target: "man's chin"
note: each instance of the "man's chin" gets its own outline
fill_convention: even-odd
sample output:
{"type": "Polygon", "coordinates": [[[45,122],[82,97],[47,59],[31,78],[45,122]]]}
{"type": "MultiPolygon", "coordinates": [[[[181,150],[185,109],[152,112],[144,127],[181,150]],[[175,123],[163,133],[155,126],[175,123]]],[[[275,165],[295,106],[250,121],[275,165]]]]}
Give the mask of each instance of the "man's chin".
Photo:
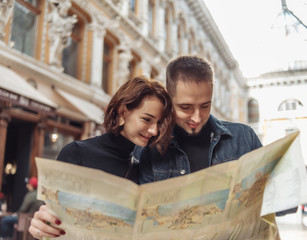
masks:
{"type": "Polygon", "coordinates": [[[193,136],[199,134],[200,130],[198,129],[188,128],[190,129],[185,129],[185,130],[189,135],[193,136]]]}

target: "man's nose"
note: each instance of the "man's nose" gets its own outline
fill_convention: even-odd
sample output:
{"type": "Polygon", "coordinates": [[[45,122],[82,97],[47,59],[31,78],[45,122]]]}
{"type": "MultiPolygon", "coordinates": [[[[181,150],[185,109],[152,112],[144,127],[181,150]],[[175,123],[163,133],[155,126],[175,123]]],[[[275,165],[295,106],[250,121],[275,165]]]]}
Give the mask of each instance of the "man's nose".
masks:
{"type": "Polygon", "coordinates": [[[191,120],[196,123],[199,123],[201,121],[200,110],[199,109],[195,109],[191,117],[191,120]]]}

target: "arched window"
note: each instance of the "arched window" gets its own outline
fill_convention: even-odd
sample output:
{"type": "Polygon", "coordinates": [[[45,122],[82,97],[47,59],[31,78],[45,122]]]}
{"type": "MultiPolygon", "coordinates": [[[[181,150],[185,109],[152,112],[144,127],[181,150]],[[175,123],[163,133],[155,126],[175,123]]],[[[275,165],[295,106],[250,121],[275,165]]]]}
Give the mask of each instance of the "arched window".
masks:
{"type": "Polygon", "coordinates": [[[157,78],[159,74],[157,70],[153,68],[151,69],[150,78],[155,79],[157,78]]]}
{"type": "Polygon", "coordinates": [[[167,11],[165,12],[164,27],[164,33],[165,47],[166,52],[169,48],[170,34],[170,26],[169,11],[167,11]]]}
{"type": "Polygon", "coordinates": [[[116,47],[119,43],[117,39],[112,35],[108,32],[107,32],[105,37],[104,40],[103,61],[102,83],[102,87],[104,91],[110,95],[112,95],[113,85],[112,86],[114,74],[113,68],[114,70],[115,49],[116,47]]]}
{"type": "Polygon", "coordinates": [[[132,53],[133,57],[131,61],[129,63],[129,68],[130,74],[129,78],[132,78],[137,76],[138,74],[139,76],[139,65],[141,61],[141,58],[133,52],[132,53]]]}
{"type": "Polygon", "coordinates": [[[248,122],[250,123],[254,123],[259,122],[259,105],[257,100],[255,99],[251,99],[250,101],[249,99],[248,106],[248,122]]]}
{"type": "Polygon", "coordinates": [[[288,99],[284,101],[279,105],[278,110],[279,111],[285,111],[294,110],[298,110],[304,107],[303,106],[303,105],[299,100],[295,99],[288,99]]]}
{"type": "Polygon", "coordinates": [[[37,0],[28,1],[24,0],[16,0],[14,4],[14,10],[13,14],[11,32],[11,36],[10,40],[13,44],[13,48],[21,52],[33,57],[35,54],[36,38],[37,18],[40,13],[39,5],[39,1],[37,0]]]}
{"type": "Polygon", "coordinates": [[[155,24],[155,7],[154,0],[149,0],[148,3],[148,35],[150,36],[154,36],[155,24]]]}
{"type": "Polygon", "coordinates": [[[76,78],[78,78],[78,64],[79,56],[81,49],[80,45],[81,45],[83,27],[84,23],[78,20],[78,22],[74,25],[71,36],[68,39],[68,45],[63,51],[62,64],[64,68],[64,73],[65,73],[76,78]]]}
{"type": "Polygon", "coordinates": [[[185,50],[185,45],[184,47],[186,34],[185,29],[185,22],[183,17],[181,16],[180,16],[177,27],[178,30],[177,31],[178,50],[178,53],[181,54],[186,53],[184,52],[185,50]]]}
{"type": "Polygon", "coordinates": [[[62,65],[64,69],[64,73],[74,77],[81,80],[82,76],[82,71],[85,71],[82,68],[82,60],[85,54],[83,50],[84,42],[85,37],[86,39],[85,26],[90,22],[90,18],[88,14],[79,9],[79,7],[72,2],[72,7],[69,9],[68,14],[69,16],[76,15],[77,17],[77,22],[74,24],[71,35],[68,39],[68,43],[67,47],[63,50],[62,61],[62,65]]]}
{"type": "Polygon", "coordinates": [[[188,48],[189,54],[194,54],[195,49],[196,45],[196,40],[194,31],[192,29],[190,30],[189,39],[189,43],[188,48]]]}
{"type": "Polygon", "coordinates": [[[110,82],[109,80],[112,75],[111,73],[112,71],[112,63],[113,57],[112,59],[113,48],[112,44],[109,42],[105,41],[104,43],[103,58],[103,72],[102,77],[103,77],[102,81],[102,85],[103,89],[105,92],[110,94],[110,82]]]}

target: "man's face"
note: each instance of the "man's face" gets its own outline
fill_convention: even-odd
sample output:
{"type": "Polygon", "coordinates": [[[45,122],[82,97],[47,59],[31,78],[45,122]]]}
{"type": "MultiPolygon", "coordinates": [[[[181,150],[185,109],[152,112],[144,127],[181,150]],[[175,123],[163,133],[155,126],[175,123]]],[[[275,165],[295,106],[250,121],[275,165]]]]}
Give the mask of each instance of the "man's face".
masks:
{"type": "Polygon", "coordinates": [[[205,82],[197,83],[193,81],[189,82],[184,82],[179,80],[176,88],[176,92],[172,99],[176,113],[176,121],[177,125],[184,129],[188,133],[192,135],[199,133],[203,126],[205,125],[209,118],[211,109],[212,93],[212,84],[209,82],[205,82]]]}

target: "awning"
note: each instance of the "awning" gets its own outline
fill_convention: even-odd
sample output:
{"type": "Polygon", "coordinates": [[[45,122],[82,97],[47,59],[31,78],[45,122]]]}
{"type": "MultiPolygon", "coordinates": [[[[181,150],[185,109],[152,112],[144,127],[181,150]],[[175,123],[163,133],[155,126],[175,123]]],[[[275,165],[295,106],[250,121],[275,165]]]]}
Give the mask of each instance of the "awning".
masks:
{"type": "Polygon", "coordinates": [[[54,90],[59,94],[79,111],[83,114],[90,120],[95,122],[99,124],[102,124],[104,116],[104,112],[101,108],[94,104],[88,101],[82,99],[78,97],[57,88],[54,90]]]}
{"type": "Polygon", "coordinates": [[[56,104],[47,98],[41,93],[33,87],[22,77],[12,70],[6,67],[0,65],[0,99],[4,101],[8,102],[28,108],[37,111],[41,111],[50,113],[54,111],[57,106],[56,104]]]}

